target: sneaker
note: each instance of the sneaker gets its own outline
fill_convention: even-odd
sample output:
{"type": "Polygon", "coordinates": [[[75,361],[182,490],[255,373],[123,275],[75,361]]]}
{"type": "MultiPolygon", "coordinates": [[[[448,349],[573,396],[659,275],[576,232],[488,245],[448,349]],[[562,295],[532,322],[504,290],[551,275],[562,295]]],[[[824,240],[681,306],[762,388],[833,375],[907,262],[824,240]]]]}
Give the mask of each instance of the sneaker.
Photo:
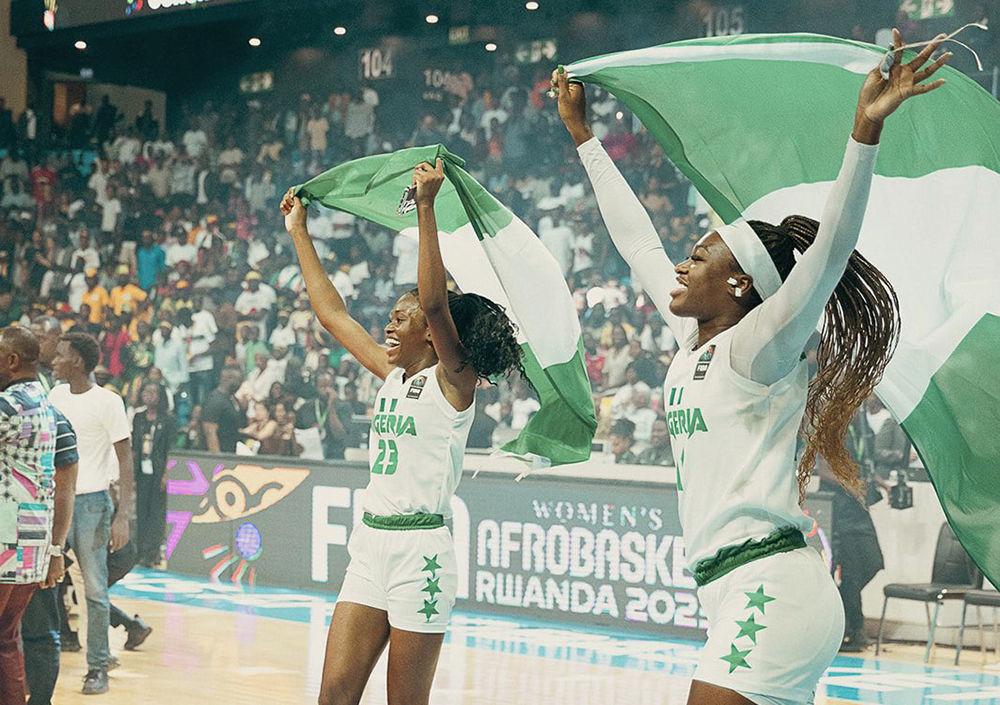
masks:
{"type": "Polygon", "coordinates": [[[867,636],[862,632],[853,634],[845,635],[840,650],[843,653],[859,653],[864,651],[869,647],[871,643],[867,636]]]}
{"type": "Polygon", "coordinates": [[[124,646],[125,649],[131,651],[135,650],[146,640],[153,630],[136,614],[131,624],[126,625],[128,636],[124,646]]]}
{"type": "Polygon", "coordinates": [[[120,667],[121,663],[117,656],[109,655],[107,669],[109,672],[120,667]]]}
{"type": "Polygon", "coordinates": [[[80,652],[82,648],[77,632],[70,632],[67,634],[62,634],[60,640],[60,648],[61,652],[80,652]]]}
{"type": "Polygon", "coordinates": [[[109,688],[107,670],[101,669],[93,669],[88,671],[84,681],[82,693],[86,695],[99,694],[108,692],[109,688]]]}

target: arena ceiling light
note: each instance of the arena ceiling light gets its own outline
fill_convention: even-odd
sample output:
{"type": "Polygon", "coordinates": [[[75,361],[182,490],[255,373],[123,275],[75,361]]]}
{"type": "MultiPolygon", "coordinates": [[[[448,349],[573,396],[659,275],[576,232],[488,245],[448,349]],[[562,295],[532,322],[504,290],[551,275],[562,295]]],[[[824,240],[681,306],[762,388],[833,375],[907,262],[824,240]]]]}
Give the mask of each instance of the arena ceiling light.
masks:
{"type": "Polygon", "coordinates": [[[77,40],[74,45],[75,48],[82,51],[87,49],[87,42],[81,40],[77,40]]]}
{"type": "Polygon", "coordinates": [[[439,21],[439,17],[434,14],[429,14],[425,17],[425,21],[429,24],[437,24],[439,21]]]}
{"type": "Polygon", "coordinates": [[[490,42],[485,45],[485,50],[488,52],[495,52],[498,48],[496,43],[490,42]]]}
{"type": "Polygon", "coordinates": [[[251,47],[259,47],[262,42],[260,38],[256,37],[252,37],[247,41],[251,47]]]}
{"type": "Polygon", "coordinates": [[[534,0],[530,0],[525,4],[525,8],[529,11],[534,11],[540,8],[539,2],[534,0]]]}
{"type": "Polygon", "coordinates": [[[343,36],[347,33],[347,29],[345,27],[341,26],[336,26],[333,31],[335,35],[339,36],[343,36]]]}

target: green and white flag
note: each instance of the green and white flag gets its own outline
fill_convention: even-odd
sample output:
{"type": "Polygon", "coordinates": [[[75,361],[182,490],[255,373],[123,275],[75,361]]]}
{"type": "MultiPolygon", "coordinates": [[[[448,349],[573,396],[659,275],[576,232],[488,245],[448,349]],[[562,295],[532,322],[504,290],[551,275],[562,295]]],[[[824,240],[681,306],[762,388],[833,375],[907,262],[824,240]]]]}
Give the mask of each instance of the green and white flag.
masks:
{"type": "MultiPolygon", "coordinates": [[[[885,125],[867,212],[858,249],[886,274],[899,295],[902,320],[901,341],[877,392],[908,433],[929,472],[945,512],[966,549],[994,584],[1000,584],[1000,293],[1000,103],[959,71],[944,67],[945,87],[904,103],[885,125]]],[[[820,218],[826,197],[839,171],[864,76],[884,57],[884,48],[812,34],[758,35],[692,40],[584,60],[566,67],[570,77],[606,88],[631,109],[721,217],[728,223],[741,216],[775,222],[792,213],[820,218]]]]}
{"type": "Polygon", "coordinates": [[[337,166],[295,189],[306,205],[311,201],[353,214],[400,232],[410,229],[416,236],[417,216],[415,210],[401,215],[401,198],[416,165],[442,158],[446,178],[434,203],[444,264],[462,291],[480,294],[503,306],[518,329],[525,370],[539,395],[541,407],[516,439],[501,448],[507,453],[553,465],[588,460],[596,424],[590,384],[585,368],[581,331],[572,298],[558,264],[530,229],[461,168],[464,162],[441,146],[428,146],[363,158],[337,166]]]}

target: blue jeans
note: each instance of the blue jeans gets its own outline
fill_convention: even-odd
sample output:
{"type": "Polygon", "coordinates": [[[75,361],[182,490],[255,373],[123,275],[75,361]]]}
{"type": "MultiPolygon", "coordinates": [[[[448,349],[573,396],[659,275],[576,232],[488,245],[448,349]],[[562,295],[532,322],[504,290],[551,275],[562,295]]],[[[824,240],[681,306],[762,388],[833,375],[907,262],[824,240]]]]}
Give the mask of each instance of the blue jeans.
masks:
{"type": "Polygon", "coordinates": [[[107,561],[113,506],[109,493],[102,491],[76,496],[72,523],[69,540],[83,574],[88,618],[87,649],[88,670],[106,669],[109,657],[109,631],[110,611],[108,593],[108,572],[107,561]]]}

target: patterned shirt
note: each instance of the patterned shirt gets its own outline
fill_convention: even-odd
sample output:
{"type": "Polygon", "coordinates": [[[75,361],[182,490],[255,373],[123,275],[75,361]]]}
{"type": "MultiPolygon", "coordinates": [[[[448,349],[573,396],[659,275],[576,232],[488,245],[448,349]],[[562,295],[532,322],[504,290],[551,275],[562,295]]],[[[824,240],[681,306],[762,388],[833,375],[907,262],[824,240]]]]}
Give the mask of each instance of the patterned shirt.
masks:
{"type": "Polygon", "coordinates": [[[42,581],[46,574],[54,508],[56,443],[58,432],[56,411],[50,405],[41,384],[34,380],[15,383],[0,393],[0,583],[30,584],[42,581]]]}

